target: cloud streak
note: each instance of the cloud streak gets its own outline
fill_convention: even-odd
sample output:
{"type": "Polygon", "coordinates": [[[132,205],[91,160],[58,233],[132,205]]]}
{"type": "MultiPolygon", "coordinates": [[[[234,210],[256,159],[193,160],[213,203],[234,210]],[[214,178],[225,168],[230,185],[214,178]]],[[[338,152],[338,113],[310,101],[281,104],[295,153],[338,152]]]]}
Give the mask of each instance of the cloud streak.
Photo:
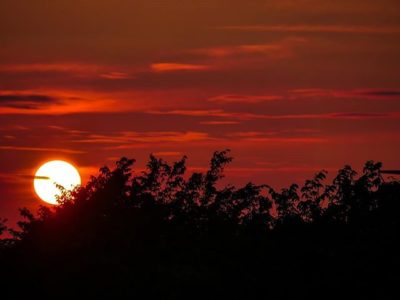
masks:
{"type": "Polygon", "coordinates": [[[119,80],[126,79],[130,79],[131,77],[128,73],[122,72],[107,72],[109,73],[105,73],[98,75],[102,78],[113,80],[119,80]]]}
{"type": "Polygon", "coordinates": [[[182,110],[160,111],[149,111],[148,114],[171,115],[179,115],[197,117],[205,117],[210,116],[215,117],[228,118],[240,120],[273,120],[296,119],[341,119],[358,120],[365,119],[388,118],[398,118],[400,114],[396,113],[369,113],[347,112],[328,113],[312,114],[259,114],[244,112],[234,112],[226,111],[218,109],[219,110],[182,110]]]}
{"type": "Polygon", "coordinates": [[[72,140],[76,143],[87,144],[121,144],[144,143],[157,143],[172,142],[176,143],[201,141],[208,140],[212,140],[211,136],[207,133],[203,132],[190,131],[178,132],[167,131],[147,132],[140,132],[129,131],[125,132],[118,132],[114,134],[110,135],[102,135],[94,134],[84,135],[79,139],[72,140]]]}
{"type": "Polygon", "coordinates": [[[168,72],[189,71],[202,71],[210,69],[210,66],[206,65],[194,64],[174,63],[154,63],[149,67],[155,72],[168,72]]]}
{"type": "Polygon", "coordinates": [[[26,114],[49,115],[57,115],[78,113],[85,112],[113,112],[125,109],[114,105],[119,96],[118,94],[110,96],[110,94],[97,92],[77,90],[61,90],[55,89],[43,90],[11,90],[0,92],[0,107],[3,107],[0,114],[26,114]]]}
{"type": "Polygon", "coordinates": [[[296,99],[303,97],[304,98],[335,98],[339,99],[342,98],[346,99],[350,98],[355,99],[368,99],[372,100],[376,99],[380,100],[381,99],[400,99],[400,90],[394,89],[366,89],[344,90],[325,89],[317,88],[306,88],[304,89],[296,89],[289,92],[288,97],[296,99]]]}
{"type": "Polygon", "coordinates": [[[5,107],[20,109],[37,109],[50,104],[54,104],[59,103],[58,99],[54,97],[46,95],[38,94],[4,93],[6,94],[0,94],[0,106],[5,107]]]}
{"type": "Polygon", "coordinates": [[[6,72],[29,73],[41,73],[52,72],[69,73],[73,72],[76,73],[97,72],[104,68],[99,65],[94,64],[76,63],[37,63],[33,64],[25,63],[25,64],[22,63],[18,64],[10,64],[0,65],[0,72],[6,72]]]}
{"type": "Polygon", "coordinates": [[[12,146],[0,145],[0,150],[7,151],[24,151],[33,152],[31,151],[38,152],[55,152],[59,153],[76,154],[81,154],[86,152],[84,151],[72,149],[56,148],[39,147],[19,146],[12,146]]]}
{"type": "Polygon", "coordinates": [[[198,123],[201,123],[199,124],[208,125],[236,125],[241,123],[237,121],[203,121],[198,123]]]}
{"type": "Polygon", "coordinates": [[[400,34],[400,27],[392,26],[375,26],[337,25],[319,25],[301,24],[296,25],[243,25],[223,26],[218,28],[225,30],[243,31],[256,32],[278,32],[301,33],[331,33],[354,34],[400,34]]]}
{"type": "Polygon", "coordinates": [[[221,95],[212,97],[207,100],[211,102],[222,103],[243,103],[250,104],[263,102],[274,101],[283,99],[283,96],[277,95],[249,95],[229,94],[224,94],[226,95],[221,95]]]}
{"type": "Polygon", "coordinates": [[[362,95],[374,97],[385,98],[393,98],[391,97],[399,98],[400,100],[400,90],[369,90],[360,92],[358,92],[362,95]]]}

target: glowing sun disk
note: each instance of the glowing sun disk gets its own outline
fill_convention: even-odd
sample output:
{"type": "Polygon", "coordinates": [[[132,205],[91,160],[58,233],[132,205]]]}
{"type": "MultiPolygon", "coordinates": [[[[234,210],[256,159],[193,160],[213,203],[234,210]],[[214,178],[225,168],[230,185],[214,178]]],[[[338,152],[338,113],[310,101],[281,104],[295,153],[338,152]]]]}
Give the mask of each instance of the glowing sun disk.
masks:
{"type": "Polygon", "coordinates": [[[56,186],[59,185],[67,190],[71,190],[76,186],[81,184],[81,179],[79,173],[76,168],[72,165],[64,161],[58,160],[53,160],[55,161],[50,161],[42,165],[35,173],[34,186],[35,191],[39,197],[39,198],[48,203],[53,204],[57,204],[56,198],[61,194],[61,190],[56,186]]]}

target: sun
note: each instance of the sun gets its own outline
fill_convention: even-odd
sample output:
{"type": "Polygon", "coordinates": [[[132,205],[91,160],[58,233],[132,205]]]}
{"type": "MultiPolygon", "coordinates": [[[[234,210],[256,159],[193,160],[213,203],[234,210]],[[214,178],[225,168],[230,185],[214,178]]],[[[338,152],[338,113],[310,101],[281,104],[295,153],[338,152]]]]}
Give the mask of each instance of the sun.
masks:
{"type": "Polygon", "coordinates": [[[67,190],[71,190],[76,186],[81,184],[81,178],[78,171],[74,166],[67,162],[59,160],[54,160],[45,163],[35,172],[34,187],[35,191],[40,199],[50,204],[57,204],[57,196],[61,194],[61,192],[57,185],[60,185],[67,190]]]}

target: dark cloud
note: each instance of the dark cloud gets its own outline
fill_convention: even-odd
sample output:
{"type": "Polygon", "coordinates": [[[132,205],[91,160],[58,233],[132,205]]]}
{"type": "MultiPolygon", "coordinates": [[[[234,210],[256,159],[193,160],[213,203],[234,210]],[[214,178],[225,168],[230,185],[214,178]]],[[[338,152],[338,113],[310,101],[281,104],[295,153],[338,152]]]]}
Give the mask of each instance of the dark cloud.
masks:
{"type": "Polygon", "coordinates": [[[400,97],[400,90],[372,90],[374,91],[369,91],[361,93],[364,95],[376,97],[400,97]]]}
{"type": "Polygon", "coordinates": [[[6,107],[22,109],[36,109],[44,105],[48,105],[53,103],[57,103],[60,101],[53,97],[47,95],[35,94],[21,95],[23,94],[4,94],[0,96],[0,107],[6,107]]]}
{"type": "Polygon", "coordinates": [[[21,178],[28,179],[35,179],[48,180],[51,178],[47,176],[38,176],[32,175],[18,174],[17,176],[21,178]]]}
{"type": "Polygon", "coordinates": [[[25,102],[46,103],[57,101],[54,98],[46,95],[40,95],[36,94],[30,95],[23,95],[8,94],[4,95],[0,95],[0,103],[5,102],[25,102]]]}

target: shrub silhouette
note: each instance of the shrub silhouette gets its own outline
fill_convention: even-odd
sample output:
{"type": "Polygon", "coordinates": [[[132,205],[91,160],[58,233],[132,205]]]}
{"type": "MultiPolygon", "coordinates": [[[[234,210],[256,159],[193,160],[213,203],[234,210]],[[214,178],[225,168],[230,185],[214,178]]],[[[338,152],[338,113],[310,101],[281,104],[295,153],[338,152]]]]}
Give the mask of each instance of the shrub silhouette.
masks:
{"type": "MultiPolygon", "coordinates": [[[[36,216],[25,208],[20,210],[23,221],[18,222],[19,230],[8,229],[13,238],[1,239],[2,294],[12,297],[70,298],[75,297],[106,298],[123,298],[194,299],[236,299],[255,297],[264,299],[298,299],[350,297],[357,298],[398,299],[397,283],[400,278],[399,234],[400,182],[393,179],[385,183],[380,172],[382,164],[368,161],[359,177],[349,165],[341,169],[331,184],[325,184],[327,172],[322,170],[300,187],[295,184],[278,191],[267,185],[256,185],[249,183],[240,188],[220,185],[224,168],[232,159],[227,150],[214,153],[207,173],[196,173],[186,176],[186,156],[171,165],[151,155],[145,172],[137,175],[131,170],[135,160],[121,158],[114,169],[102,167],[98,176],[92,177],[87,184],[72,191],[64,191],[59,199],[59,205],[52,208],[42,206],[36,216]]],[[[0,220],[0,233],[7,231],[4,220],[0,220]]]]}

